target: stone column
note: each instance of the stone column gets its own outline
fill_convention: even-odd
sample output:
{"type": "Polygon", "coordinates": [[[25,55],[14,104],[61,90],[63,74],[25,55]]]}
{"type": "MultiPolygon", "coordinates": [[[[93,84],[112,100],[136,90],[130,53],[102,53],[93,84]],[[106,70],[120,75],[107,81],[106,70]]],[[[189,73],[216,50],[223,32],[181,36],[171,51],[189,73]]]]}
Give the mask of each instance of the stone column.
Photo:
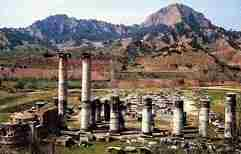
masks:
{"type": "Polygon", "coordinates": [[[102,111],[103,115],[103,119],[105,122],[110,121],[110,105],[108,100],[104,100],[104,103],[102,105],[102,109],[103,113],[102,111]]]}
{"type": "Polygon", "coordinates": [[[81,100],[84,101],[90,101],[91,93],[91,58],[90,54],[86,53],[85,52],[82,56],[82,93],[81,100]]]}
{"type": "Polygon", "coordinates": [[[152,119],[153,121],[152,114],[152,100],[151,98],[147,98],[144,100],[144,104],[142,114],[142,125],[141,130],[142,128],[142,133],[145,135],[152,135],[152,119]]]}
{"type": "Polygon", "coordinates": [[[120,116],[118,117],[120,117],[119,122],[120,120],[120,129],[121,131],[125,130],[125,121],[124,117],[125,113],[124,115],[125,109],[124,102],[121,102],[120,107],[120,111],[119,112],[120,116]]]}
{"type": "Polygon", "coordinates": [[[96,99],[96,122],[99,123],[101,122],[101,103],[100,99],[96,99]]]}
{"type": "Polygon", "coordinates": [[[51,141],[48,145],[48,154],[56,154],[55,147],[55,141],[51,141]]]}
{"type": "Polygon", "coordinates": [[[119,115],[120,117],[119,111],[120,113],[119,109],[120,111],[120,103],[119,96],[112,96],[111,101],[111,105],[110,120],[110,126],[109,131],[112,133],[119,133],[120,131],[120,120],[119,115]]]}
{"type": "Polygon", "coordinates": [[[81,128],[82,130],[86,130],[90,129],[90,126],[91,102],[90,98],[91,94],[91,58],[90,54],[86,53],[83,53],[85,54],[82,54],[82,90],[81,101],[82,105],[81,110],[81,128]]]}
{"type": "Polygon", "coordinates": [[[183,112],[183,125],[186,126],[187,124],[187,112],[183,112]]]}
{"type": "Polygon", "coordinates": [[[105,121],[105,117],[104,106],[104,102],[107,100],[102,99],[101,102],[101,121],[105,121]]]}
{"type": "Polygon", "coordinates": [[[173,135],[176,136],[182,136],[182,131],[184,127],[183,122],[183,100],[182,100],[179,98],[177,98],[174,102],[174,107],[173,122],[173,135]]]}
{"type": "Polygon", "coordinates": [[[210,99],[208,98],[204,98],[200,100],[201,103],[201,107],[199,113],[199,135],[202,137],[208,137],[208,132],[207,134],[208,130],[209,117],[210,105],[210,99]]]}
{"type": "Polygon", "coordinates": [[[60,125],[60,127],[64,127],[64,116],[66,111],[67,103],[67,97],[68,93],[67,91],[68,87],[67,82],[68,75],[67,74],[67,59],[70,55],[69,53],[59,52],[58,51],[59,62],[58,83],[58,113],[60,125]]]}
{"type": "Polygon", "coordinates": [[[227,138],[231,138],[235,137],[236,133],[236,94],[234,93],[228,93],[226,94],[225,111],[225,124],[224,137],[227,138]]]}
{"type": "Polygon", "coordinates": [[[80,120],[81,128],[80,126],[81,130],[86,131],[88,131],[90,127],[90,101],[82,101],[81,108],[80,120]]]}
{"type": "Polygon", "coordinates": [[[95,128],[96,126],[96,100],[94,100],[90,102],[90,128],[95,128]]]}
{"type": "Polygon", "coordinates": [[[35,144],[38,140],[38,133],[36,128],[35,128],[37,124],[36,122],[29,122],[29,126],[30,130],[29,140],[30,144],[35,144]]]}
{"type": "Polygon", "coordinates": [[[151,122],[152,120],[151,124],[152,128],[151,126],[152,132],[155,130],[155,118],[156,114],[154,109],[152,107],[152,117],[151,115],[152,119],[151,122]]]}

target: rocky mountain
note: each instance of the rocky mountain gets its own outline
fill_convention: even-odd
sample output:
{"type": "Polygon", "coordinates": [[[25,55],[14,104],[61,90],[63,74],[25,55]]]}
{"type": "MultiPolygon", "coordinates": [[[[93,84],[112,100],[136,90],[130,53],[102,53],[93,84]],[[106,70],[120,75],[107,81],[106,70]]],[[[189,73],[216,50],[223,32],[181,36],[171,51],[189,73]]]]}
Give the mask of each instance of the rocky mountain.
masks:
{"type": "Polygon", "coordinates": [[[9,40],[9,44],[4,45],[5,48],[13,48],[20,45],[26,44],[40,44],[49,47],[55,47],[59,45],[64,46],[70,47],[77,46],[83,43],[87,40],[92,41],[100,41],[113,40],[129,36],[133,28],[134,27],[122,25],[116,25],[102,21],[94,20],[85,20],[68,17],[67,15],[54,15],[40,21],[38,21],[29,26],[25,28],[18,29],[10,28],[4,28],[0,29],[0,32],[6,34],[6,38],[9,40]]]}
{"type": "Polygon", "coordinates": [[[1,48],[4,49],[9,48],[7,49],[11,49],[9,50],[16,48],[14,47],[29,45],[37,44],[39,45],[48,46],[48,42],[45,42],[45,41],[38,38],[30,35],[24,28],[19,29],[9,28],[3,28],[1,29],[0,30],[0,42],[2,39],[2,44],[1,48]]]}
{"type": "Polygon", "coordinates": [[[156,26],[163,24],[164,25],[170,26],[174,28],[177,24],[182,23],[183,23],[190,28],[195,28],[193,27],[197,26],[200,28],[209,28],[213,27],[213,26],[209,20],[201,13],[197,12],[191,8],[187,6],[180,4],[173,4],[169,6],[164,8],[163,8],[147,17],[147,19],[143,22],[143,26],[145,27],[156,26]]]}
{"type": "Polygon", "coordinates": [[[241,58],[241,33],[236,31],[229,31],[215,25],[202,14],[189,7],[179,4],[174,4],[162,9],[151,15],[145,20],[135,35],[138,35],[139,39],[131,41],[122,40],[122,44],[126,44],[124,50],[126,51],[130,62],[133,69],[137,69],[143,72],[154,72],[152,71],[160,72],[165,71],[184,72],[188,72],[187,78],[210,81],[217,80],[236,80],[241,81],[241,63],[239,59],[241,58]]]}
{"type": "Polygon", "coordinates": [[[198,12],[187,6],[180,4],[174,4],[164,8],[163,8],[147,17],[147,18],[142,24],[142,29],[146,29],[144,33],[142,33],[142,39],[152,45],[155,49],[159,50],[160,48],[180,43],[189,42],[196,43],[204,45],[210,45],[220,40],[224,40],[228,42],[230,46],[235,47],[233,48],[240,49],[240,32],[230,31],[226,30],[211,23],[212,22],[203,15],[203,14],[198,12]]]}
{"type": "Polygon", "coordinates": [[[127,36],[130,32],[130,28],[126,26],[122,25],[116,25],[101,21],[93,20],[83,20],[81,19],[79,20],[75,18],[71,18],[65,15],[54,15],[56,16],[51,16],[41,21],[38,21],[26,28],[26,31],[32,36],[40,39],[49,41],[52,44],[63,44],[75,45],[79,44],[82,39],[85,39],[95,41],[101,41],[120,38],[127,36]]]}
{"type": "Polygon", "coordinates": [[[5,33],[0,32],[0,49],[1,49],[8,45],[8,40],[4,34],[5,33]]]}
{"type": "Polygon", "coordinates": [[[172,4],[152,14],[141,24],[132,26],[116,25],[102,21],[77,19],[66,15],[57,15],[51,16],[43,20],[37,21],[28,27],[20,29],[6,28],[0,29],[0,32],[4,33],[5,37],[4,38],[9,43],[4,43],[1,48],[13,48],[20,45],[29,44],[38,44],[49,47],[54,47],[58,46],[65,47],[73,47],[78,46],[86,42],[86,40],[90,41],[101,42],[109,40],[132,38],[133,42],[140,40],[144,40],[145,46],[154,51],[159,51],[166,47],[183,42],[194,42],[202,44],[208,44],[215,43],[215,41],[222,39],[226,40],[231,46],[240,47],[240,32],[231,32],[212,24],[203,14],[198,12],[187,6],[180,4],[172,4]]]}

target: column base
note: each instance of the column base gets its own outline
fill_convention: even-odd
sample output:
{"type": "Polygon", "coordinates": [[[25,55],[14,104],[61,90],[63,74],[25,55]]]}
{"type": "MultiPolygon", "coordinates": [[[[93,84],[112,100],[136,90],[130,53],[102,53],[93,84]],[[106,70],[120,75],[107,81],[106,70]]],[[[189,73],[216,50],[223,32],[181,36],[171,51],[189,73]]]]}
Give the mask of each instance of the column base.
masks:
{"type": "Polygon", "coordinates": [[[184,136],[184,134],[172,134],[172,137],[183,138],[184,136]]]}
{"type": "Polygon", "coordinates": [[[141,137],[148,138],[152,137],[152,133],[150,132],[148,133],[142,132],[141,137]]]}
{"type": "Polygon", "coordinates": [[[208,136],[204,136],[200,135],[198,136],[200,139],[207,140],[210,138],[208,136]]]}
{"type": "Polygon", "coordinates": [[[97,125],[95,124],[93,125],[91,125],[89,129],[92,130],[96,129],[97,127],[97,125]]]}
{"type": "Polygon", "coordinates": [[[224,143],[228,144],[232,144],[234,142],[235,138],[231,137],[224,137],[224,143]]]}
{"type": "Polygon", "coordinates": [[[81,134],[82,133],[86,133],[91,132],[90,129],[80,129],[81,134]]]}
{"type": "Polygon", "coordinates": [[[82,129],[81,127],[80,132],[87,133],[92,133],[93,132],[93,128],[91,127],[90,127],[86,129],[82,129]]]}
{"type": "Polygon", "coordinates": [[[117,136],[121,135],[121,132],[118,130],[110,130],[109,133],[111,135],[117,136]]]}

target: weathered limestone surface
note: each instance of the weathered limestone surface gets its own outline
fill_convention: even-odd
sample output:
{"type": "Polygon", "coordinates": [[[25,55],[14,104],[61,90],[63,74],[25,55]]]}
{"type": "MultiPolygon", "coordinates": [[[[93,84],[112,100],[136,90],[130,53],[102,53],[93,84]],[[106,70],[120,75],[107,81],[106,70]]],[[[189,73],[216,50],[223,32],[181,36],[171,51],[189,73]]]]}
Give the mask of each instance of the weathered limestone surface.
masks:
{"type": "Polygon", "coordinates": [[[95,100],[96,110],[96,116],[95,114],[96,118],[96,122],[98,123],[101,122],[101,106],[102,108],[100,100],[98,99],[95,100]]]}
{"type": "Polygon", "coordinates": [[[176,136],[180,136],[182,135],[182,131],[184,127],[183,120],[183,100],[182,100],[179,98],[177,98],[174,102],[174,107],[173,122],[173,135],[176,136]]]}
{"type": "Polygon", "coordinates": [[[209,119],[210,103],[210,99],[206,98],[204,98],[200,100],[201,104],[201,108],[199,114],[199,135],[202,137],[207,137],[208,135],[208,127],[209,119]]]}
{"type": "Polygon", "coordinates": [[[29,138],[29,142],[32,144],[36,143],[38,140],[38,131],[37,130],[39,129],[36,129],[37,122],[33,122],[35,121],[29,123],[30,133],[29,138]]]}
{"type": "Polygon", "coordinates": [[[28,138],[30,132],[30,128],[28,124],[5,124],[0,126],[0,144],[3,145],[25,145],[29,142],[31,142],[31,139],[28,138]]]}
{"type": "Polygon", "coordinates": [[[81,128],[80,126],[81,130],[85,130],[85,131],[89,130],[90,126],[90,121],[89,123],[90,119],[90,102],[88,101],[84,101],[83,103],[82,101],[81,110],[80,120],[81,128]]]}
{"type": "Polygon", "coordinates": [[[90,100],[91,92],[91,58],[90,54],[89,54],[86,53],[82,55],[82,95],[81,100],[84,101],[88,101],[90,100]]]}
{"type": "Polygon", "coordinates": [[[87,130],[90,129],[91,121],[90,123],[91,117],[91,99],[90,101],[91,93],[91,58],[90,54],[86,53],[85,52],[82,56],[82,90],[81,101],[82,105],[81,110],[81,123],[81,127],[79,127],[83,130],[87,130]]]}
{"type": "Polygon", "coordinates": [[[119,110],[120,117],[119,115],[120,121],[119,119],[120,123],[120,129],[121,131],[125,130],[125,107],[124,102],[121,102],[120,107],[120,112],[119,110]]]}
{"type": "Polygon", "coordinates": [[[226,94],[225,111],[225,126],[224,137],[227,138],[231,138],[235,137],[236,131],[236,94],[234,93],[228,93],[226,94]]]}
{"type": "Polygon", "coordinates": [[[112,96],[111,101],[111,106],[110,121],[110,132],[115,133],[119,133],[120,131],[120,112],[119,114],[120,110],[120,103],[119,96],[112,96]]]}
{"type": "Polygon", "coordinates": [[[110,105],[108,100],[105,100],[103,104],[102,105],[102,111],[103,119],[105,122],[110,121],[110,105]]]}
{"type": "Polygon", "coordinates": [[[142,114],[142,133],[145,135],[151,135],[152,133],[152,119],[153,121],[152,114],[152,99],[150,98],[146,98],[145,100],[143,109],[142,114]]]}
{"type": "Polygon", "coordinates": [[[68,96],[67,87],[68,89],[67,80],[68,77],[67,72],[67,60],[69,55],[68,53],[60,52],[58,53],[59,61],[59,72],[58,77],[59,75],[58,84],[58,114],[61,127],[65,126],[64,125],[64,117],[66,110],[65,112],[67,105],[67,94],[68,96]]]}
{"type": "Polygon", "coordinates": [[[96,100],[94,100],[90,102],[90,128],[95,128],[96,124],[96,100]]]}

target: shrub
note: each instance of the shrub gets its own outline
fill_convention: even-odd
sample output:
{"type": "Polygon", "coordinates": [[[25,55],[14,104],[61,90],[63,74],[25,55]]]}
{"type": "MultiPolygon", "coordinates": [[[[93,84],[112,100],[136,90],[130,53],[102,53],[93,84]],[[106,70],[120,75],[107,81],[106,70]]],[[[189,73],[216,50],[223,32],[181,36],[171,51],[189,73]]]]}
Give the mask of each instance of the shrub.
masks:
{"type": "Polygon", "coordinates": [[[14,88],[19,89],[24,89],[26,82],[23,80],[18,80],[14,86],[14,88]]]}
{"type": "Polygon", "coordinates": [[[37,89],[38,87],[38,82],[36,80],[32,80],[28,82],[27,82],[25,86],[25,88],[30,89],[37,89]]]}

